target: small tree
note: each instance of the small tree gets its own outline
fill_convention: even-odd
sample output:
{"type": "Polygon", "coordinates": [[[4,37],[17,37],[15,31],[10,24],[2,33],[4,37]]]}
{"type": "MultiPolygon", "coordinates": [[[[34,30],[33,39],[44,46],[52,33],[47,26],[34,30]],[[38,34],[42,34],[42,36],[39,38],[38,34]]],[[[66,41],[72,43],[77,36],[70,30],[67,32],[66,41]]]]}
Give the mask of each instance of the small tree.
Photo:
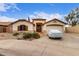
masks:
{"type": "Polygon", "coordinates": [[[72,26],[73,26],[77,25],[77,21],[72,21],[72,26]]]}
{"type": "Polygon", "coordinates": [[[71,13],[69,13],[66,17],[65,15],[65,19],[69,25],[75,26],[78,22],[79,18],[79,9],[77,7],[76,9],[71,11],[71,13]]]}

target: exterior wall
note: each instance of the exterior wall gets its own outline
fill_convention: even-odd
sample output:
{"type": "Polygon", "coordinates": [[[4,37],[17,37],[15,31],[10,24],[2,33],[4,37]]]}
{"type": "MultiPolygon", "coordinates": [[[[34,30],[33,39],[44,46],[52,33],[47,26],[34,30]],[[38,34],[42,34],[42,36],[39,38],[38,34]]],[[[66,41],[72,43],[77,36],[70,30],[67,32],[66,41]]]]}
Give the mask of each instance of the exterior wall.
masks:
{"type": "Polygon", "coordinates": [[[47,21],[41,21],[43,20],[39,21],[41,20],[34,20],[33,22],[34,24],[39,23],[45,24],[44,23],[47,21]]]}
{"type": "Polygon", "coordinates": [[[33,24],[32,24],[28,22],[23,21],[19,21],[19,22],[12,24],[12,31],[14,32],[18,31],[18,26],[23,25],[29,26],[28,27],[28,31],[33,31],[33,24]]]}
{"type": "Polygon", "coordinates": [[[6,32],[9,32],[9,27],[7,26],[8,27],[4,27],[6,28],[6,32]]]}
{"type": "Polygon", "coordinates": [[[12,26],[10,24],[7,28],[7,32],[12,33],[12,26]]]}
{"type": "Polygon", "coordinates": [[[79,33],[79,25],[71,27],[66,27],[66,33],[79,33]]]}
{"type": "Polygon", "coordinates": [[[0,26],[0,33],[3,32],[3,26],[0,26]]]}
{"type": "Polygon", "coordinates": [[[9,30],[8,26],[2,26],[4,25],[0,26],[0,33],[3,33],[4,32],[5,34],[7,32],[8,33],[9,32],[8,28],[9,30]],[[4,31],[4,27],[5,28],[5,32],[4,31]]]}

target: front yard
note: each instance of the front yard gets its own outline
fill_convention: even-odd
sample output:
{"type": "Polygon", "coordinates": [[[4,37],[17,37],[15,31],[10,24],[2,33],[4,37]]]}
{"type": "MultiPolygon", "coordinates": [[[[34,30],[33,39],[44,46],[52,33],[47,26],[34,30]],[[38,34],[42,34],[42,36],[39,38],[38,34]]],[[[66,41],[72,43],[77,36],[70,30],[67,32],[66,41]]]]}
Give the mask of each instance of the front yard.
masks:
{"type": "MultiPolygon", "coordinates": [[[[29,55],[29,56],[35,56],[35,55],[39,55],[39,56],[54,56],[54,55],[62,55],[63,56],[63,55],[79,55],[79,34],[73,34],[73,33],[65,33],[62,40],[54,40],[52,39],[52,40],[48,38],[47,36],[43,36],[40,39],[35,39],[36,40],[28,41],[28,40],[16,40],[16,39],[14,39],[12,36],[10,36],[10,34],[7,34],[7,35],[6,34],[1,36],[1,34],[0,35],[1,37],[0,37],[1,41],[0,41],[0,54],[2,54],[2,55],[27,56],[29,55]],[[5,36],[6,35],[6,37],[2,37],[2,36],[5,36]],[[9,35],[7,36],[7,35],[9,35]],[[7,37],[7,39],[6,38],[7,37]]],[[[2,33],[3,34],[3,33],[2,33]]]]}

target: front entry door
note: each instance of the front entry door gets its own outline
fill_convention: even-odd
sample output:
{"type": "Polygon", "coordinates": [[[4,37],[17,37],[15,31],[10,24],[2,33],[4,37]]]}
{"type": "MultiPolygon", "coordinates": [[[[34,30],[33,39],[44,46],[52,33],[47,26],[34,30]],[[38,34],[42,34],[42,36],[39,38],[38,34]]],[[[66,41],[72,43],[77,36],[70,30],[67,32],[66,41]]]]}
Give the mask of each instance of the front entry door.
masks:
{"type": "Polygon", "coordinates": [[[36,23],[36,31],[38,32],[42,32],[42,23],[36,23]]]}

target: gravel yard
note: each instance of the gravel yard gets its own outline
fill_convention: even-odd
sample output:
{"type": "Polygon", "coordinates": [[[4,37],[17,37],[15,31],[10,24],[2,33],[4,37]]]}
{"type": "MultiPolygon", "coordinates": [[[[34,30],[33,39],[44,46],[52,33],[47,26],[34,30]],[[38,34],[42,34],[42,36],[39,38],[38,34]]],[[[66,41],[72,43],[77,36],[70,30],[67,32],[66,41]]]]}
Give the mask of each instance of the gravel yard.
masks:
{"type": "Polygon", "coordinates": [[[62,39],[63,40],[56,40],[50,39],[46,36],[42,36],[40,39],[36,39],[31,41],[25,40],[17,40],[15,39],[11,36],[8,34],[5,38],[6,33],[5,35],[1,34],[0,33],[0,37],[1,35],[5,36],[0,38],[1,39],[0,44],[0,52],[2,55],[11,56],[74,56],[72,55],[77,56],[78,55],[79,57],[79,34],[67,33],[65,33],[62,39]],[[7,36],[8,39],[6,39],[7,36]]]}

